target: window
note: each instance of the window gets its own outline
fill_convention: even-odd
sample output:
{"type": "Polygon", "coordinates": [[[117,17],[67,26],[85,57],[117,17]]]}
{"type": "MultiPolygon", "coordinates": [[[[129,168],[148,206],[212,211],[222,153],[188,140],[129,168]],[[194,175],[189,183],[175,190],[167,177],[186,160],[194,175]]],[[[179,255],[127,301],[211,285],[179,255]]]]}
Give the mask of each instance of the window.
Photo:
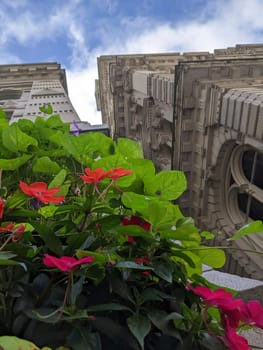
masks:
{"type": "Polygon", "coordinates": [[[226,178],[226,186],[225,190],[226,194],[226,206],[232,222],[237,225],[243,225],[252,220],[263,220],[263,153],[258,150],[248,145],[244,146],[236,146],[233,150],[228,167],[226,178]]]}

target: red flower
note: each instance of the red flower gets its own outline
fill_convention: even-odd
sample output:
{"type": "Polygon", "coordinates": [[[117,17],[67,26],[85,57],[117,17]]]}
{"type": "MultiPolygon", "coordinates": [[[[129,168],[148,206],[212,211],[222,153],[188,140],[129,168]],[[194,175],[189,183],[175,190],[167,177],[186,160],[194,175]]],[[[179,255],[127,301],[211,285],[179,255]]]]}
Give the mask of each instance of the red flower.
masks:
{"type": "Polygon", "coordinates": [[[73,257],[63,256],[59,258],[45,254],[44,256],[43,263],[48,267],[55,267],[62,271],[64,271],[68,272],[73,270],[77,267],[84,264],[92,263],[93,259],[95,259],[91,256],[87,257],[84,257],[78,260],[73,257]]]}
{"type": "Polygon", "coordinates": [[[252,300],[245,304],[241,307],[242,320],[245,324],[249,324],[249,325],[258,327],[263,329],[263,309],[259,301],[255,300],[252,300]]]}
{"type": "Polygon", "coordinates": [[[124,217],[121,219],[122,225],[126,226],[133,225],[139,226],[143,228],[145,231],[149,231],[151,227],[150,223],[149,223],[145,221],[139,217],[135,216],[131,216],[130,218],[124,217]]]}
{"type": "MultiPolygon", "coordinates": [[[[135,216],[131,216],[131,218],[129,218],[125,217],[121,218],[122,225],[126,226],[133,225],[142,227],[145,231],[149,231],[151,226],[150,223],[149,223],[145,221],[139,217],[135,216]]],[[[128,242],[132,244],[135,244],[136,242],[133,236],[128,236],[128,242]]]]}
{"type": "Polygon", "coordinates": [[[79,175],[81,179],[85,182],[89,184],[97,184],[105,178],[108,178],[111,172],[112,171],[105,171],[101,168],[98,168],[94,170],[92,170],[89,168],[85,168],[84,170],[86,174],[87,175],[79,175]]]}
{"type": "Polygon", "coordinates": [[[224,340],[226,344],[229,348],[231,350],[251,350],[247,341],[245,338],[237,334],[235,330],[233,328],[227,327],[225,330],[225,335],[224,340]]]}
{"type": "Polygon", "coordinates": [[[188,286],[189,289],[193,291],[196,295],[200,296],[204,301],[206,303],[211,306],[215,306],[219,307],[222,311],[227,310],[232,310],[236,309],[240,307],[244,304],[243,300],[239,299],[234,299],[232,294],[222,289],[218,289],[214,291],[204,286],[200,286],[194,287],[188,286]]]}
{"type": "Polygon", "coordinates": [[[14,225],[15,224],[11,223],[9,224],[5,227],[1,227],[0,230],[0,232],[12,232],[12,230],[14,226],[14,225]]]}
{"type": "Polygon", "coordinates": [[[13,229],[13,234],[12,241],[15,243],[19,241],[22,237],[23,234],[25,230],[25,224],[24,226],[23,224],[13,229]]]}
{"type": "Polygon", "coordinates": [[[121,167],[122,168],[115,168],[110,171],[110,177],[114,180],[116,180],[120,178],[121,177],[126,176],[132,174],[132,170],[125,170],[125,169],[121,167]]]}
{"type": "Polygon", "coordinates": [[[62,202],[65,198],[65,196],[54,196],[54,194],[58,192],[61,189],[57,187],[50,189],[47,188],[47,184],[44,182],[36,182],[30,185],[28,185],[20,180],[20,187],[23,192],[27,195],[31,197],[35,197],[41,202],[45,204],[52,203],[58,203],[62,202]]]}
{"type": "Polygon", "coordinates": [[[148,264],[150,262],[148,257],[144,256],[143,256],[139,258],[135,258],[137,259],[135,260],[137,264],[148,264]]]}
{"type": "Polygon", "coordinates": [[[3,217],[4,209],[4,203],[2,198],[0,196],[0,219],[4,218],[3,217]]]}

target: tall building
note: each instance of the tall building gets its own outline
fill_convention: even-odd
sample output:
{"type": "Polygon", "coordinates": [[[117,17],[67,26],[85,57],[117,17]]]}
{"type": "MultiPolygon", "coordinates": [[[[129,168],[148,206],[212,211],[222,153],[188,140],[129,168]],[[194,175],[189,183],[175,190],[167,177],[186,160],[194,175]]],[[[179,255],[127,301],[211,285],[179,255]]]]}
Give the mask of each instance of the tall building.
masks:
{"type": "MultiPolygon", "coordinates": [[[[228,245],[228,239],[241,227],[250,221],[263,219],[263,51],[263,45],[237,45],[236,47],[216,50],[212,53],[208,52],[126,55],[102,56],[98,58],[99,79],[96,83],[96,92],[97,106],[101,110],[103,122],[108,124],[113,136],[128,137],[139,141],[143,146],[146,157],[152,159],[158,169],[179,169],[185,172],[188,182],[188,190],[181,196],[179,203],[185,215],[193,217],[200,228],[214,232],[215,236],[213,244],[228,245]]],[[[248,252],[254,249],[263,252],[263,233],[243,237],[232,244],[237,250],[229,250],[226,271],[263,280],[263,255],[248,252]]]]}
{"type": "Polygon", "coordinates": [[[54,113],[58,113],[63,121],[68,123],[81,121],[80,120],[70,101],[68,94],[65,70],[61,68],[60,64],[54,63],[37,63],[35,64],[26,64],[4,65],[0,65],[0,106],[6,113],[11,123],[22,118],[33,120],[38,116],[46,117],[43,113],[39,111],[39,107],[51,103],[54,113]]]}

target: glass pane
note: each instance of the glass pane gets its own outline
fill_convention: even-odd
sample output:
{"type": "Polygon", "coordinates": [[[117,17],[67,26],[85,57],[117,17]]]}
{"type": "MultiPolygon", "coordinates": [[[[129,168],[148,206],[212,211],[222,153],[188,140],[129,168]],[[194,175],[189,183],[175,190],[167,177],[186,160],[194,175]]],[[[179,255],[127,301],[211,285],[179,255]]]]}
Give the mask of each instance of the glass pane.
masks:
{"type": "Polygon", "coordinates": [[[263,203],[261,203],[252,197],[249,200],[249,196],[247,194],[241,193],[242,194],[238,194],[238,201],[239,209],[245,214],[246,214],[247,206],[248,204],[249,210],[249,212],[248,213],[250,218],[254,220],[263,220],[263,203]]]}
{"type": "Polygon", "coordinates": [[[244,174],[245,175],[247,179],[260,188],[263,189],[263,175],[262,177],[263,171],[263,154],[258,152],[257,151],[257,156],[256,161],[255,170],[253,179],[251,179],[253,166],[253,163],[256,152],[252,150],[248,150],[250,151],[245,151],[242,158],[242,166],[244,174]]]}
{"type": "Polygon", "coordinates": [[[255,151],[249,150],[250,151],[246,151],[243,153],[242,162],[242,166],[244,174],[249,181],[251,180],[252,171],[254,155],[255,155],[255,151]]]}
{"type": "Polygon", "coordinates": [[[257,156],[256,167],[255,172],[254,179],[253,183],[260,188],[263,189],[263,155],[262,153],[258,153],[257,156]]]}

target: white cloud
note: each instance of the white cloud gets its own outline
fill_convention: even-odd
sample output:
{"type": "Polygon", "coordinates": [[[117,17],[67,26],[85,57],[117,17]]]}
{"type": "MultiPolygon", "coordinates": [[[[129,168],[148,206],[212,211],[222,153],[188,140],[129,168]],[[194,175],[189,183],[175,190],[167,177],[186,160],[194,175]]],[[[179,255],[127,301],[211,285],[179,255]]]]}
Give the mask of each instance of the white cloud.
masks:
{"type": "Polygon", "coordinates": [[[212,51],[217,48],[223,48],[241,43],[255,43],[260,41],[262,37],[263,24],[262,20],[263,4],[262,0],[250,0],[250,2],[244,0],[220,1],[211,1],[202,13],[198,13],[194,20],[175,23],[157,23],[150,19],[144,17],[132,18],[123,18],[118,28],[112,28],[112,32],[105,32],[104,44],[100,51],[91,52],[86,68],[81,71],[73,72],[67,71],[68,75],[69,88],[71,99],[81,119],[90,121],[92,123],[100,123],[100,118],[96,110],[94,94],[95,88],[94,80],[97,76],[96,60],[96,56],[110,54],[171,52],[204,51],[212,51]],[[206,16],[210,13],[211,17],[206,16]],[[119,31],[119,35],[115,34],[119,31]]]}

